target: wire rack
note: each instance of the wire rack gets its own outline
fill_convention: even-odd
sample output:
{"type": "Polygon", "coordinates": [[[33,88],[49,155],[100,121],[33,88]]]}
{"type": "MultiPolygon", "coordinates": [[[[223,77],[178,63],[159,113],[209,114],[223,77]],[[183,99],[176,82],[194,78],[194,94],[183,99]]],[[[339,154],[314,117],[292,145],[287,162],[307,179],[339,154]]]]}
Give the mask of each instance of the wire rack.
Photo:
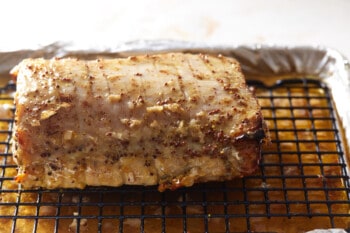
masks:
{"type": "Polygon", "coordinates": [[[264,147],[258,171],[253,175],[227,182],[198,184],[190,188],[184,188],[174,191],[158,192],[156,187],[123,186],[118,188],[92,187],[82,190],[19,190],[12,180],[17,171],[10,152],[11,129],[13,122],[12,94],[16,88],[13,83],[0,90],[1,117],[0,124],[0,232],[303,232],[317,228],[340,228],[349,229],[350,225],[349,201],[350,191],[349,176],[340,125],[327,86],[318,80],[303,78],[293,78],[276,82],[273,86],[266,86],[260,81],[249,81],[249,85],[253,87],[262,107],[263,114],[270,130],[272,142],[264,147]]]}

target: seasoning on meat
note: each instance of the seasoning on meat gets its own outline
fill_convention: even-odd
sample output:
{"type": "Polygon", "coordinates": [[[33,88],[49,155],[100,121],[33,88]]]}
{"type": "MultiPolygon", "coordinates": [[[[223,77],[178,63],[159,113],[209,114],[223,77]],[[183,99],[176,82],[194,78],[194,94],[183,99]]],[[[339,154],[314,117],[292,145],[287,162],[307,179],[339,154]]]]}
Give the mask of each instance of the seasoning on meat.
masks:
{"type": "Polygon", "coordinates": [[[170,53],[166,54],[134,56],[127,58],[86,61],[71,58],[63,59],[25,59],[11,71],[17,81],[15,126],[13,137],[13,155],[19,167],[16,179],[25,188],[83,188],[87,186],[120,186],[124,184],[141,185],[159,185],[159,190],[174,189],[184,186],[190,186],[197,182],[220,181],[251,174],[257,167],[260,156],[261,144],[265,137],[266,129],[257,100],[247,87],[238,62],[234,59],[225,57],[196,54],[170,53]]]}

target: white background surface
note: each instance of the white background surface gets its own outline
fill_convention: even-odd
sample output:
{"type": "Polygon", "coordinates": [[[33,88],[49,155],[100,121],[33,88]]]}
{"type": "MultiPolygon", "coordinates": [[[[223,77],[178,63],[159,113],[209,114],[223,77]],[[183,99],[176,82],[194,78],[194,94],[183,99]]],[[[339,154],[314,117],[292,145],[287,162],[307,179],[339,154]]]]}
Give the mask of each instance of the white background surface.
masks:
{"type": "Polygon", "coordinates": [[[196,41],[207,43],[223,45],[230,45],[253,44],[257,43],[277,45],[320,45],[336,49],[350,59],[350,0],[217,0],[213,1],[205,0],[157,0],[139,1],[135,0],[119,1],[88,1],[63,0],[59,1],[20,0],[0,1],[0,50],[2,51],[26,48],[34,48],[52,43],[57,41],[72,42],[79,48],[107,48],[126,41],[145,39],[170,39],[196,41]]]}

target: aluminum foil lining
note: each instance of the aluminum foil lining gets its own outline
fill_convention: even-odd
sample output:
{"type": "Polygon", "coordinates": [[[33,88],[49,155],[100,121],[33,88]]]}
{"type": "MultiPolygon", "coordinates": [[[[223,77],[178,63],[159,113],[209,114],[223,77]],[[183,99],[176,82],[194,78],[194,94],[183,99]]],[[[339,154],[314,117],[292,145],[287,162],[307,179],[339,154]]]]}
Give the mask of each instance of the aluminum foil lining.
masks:
{"type": "MultiPolygon", "coordinates": [[[[76,46],[72,44],[55,43],[44,47],[33,49],[3,52],[5,51],[0,51],[0,86],[6,85],[11,79],[9,71],[23,59],[31,57],[33,58],[40,57],[48,58],[57,57],[77,57],[83,59],[95,59],[98,57],[126,57],[131,55],[159,53],[164,52],[187,52],[200,53],[221,54],[227,56],[235,57],[241,64],[243,71],[247,79],[258,79],[267,83],[275,77],[282,79],[292,75],[297,76],[305,76],[318,79],[325,83],[331,89],[333,100],[337,109],[345,133],[346,147],[346,151],[350,151],[349,145],[350,139],[350,65],[349,61],[337,51],[323,47],[312,47],[308,46],[300,47],[270,46],[261,45],[245,46],[223,46],[193,43],[189,42],[160,40],[162,41],[135,41],[122,44],[113,47],[93,49],[89,48],[80,49],[76,46]]],[[[345,232],[343,229],[318,229],[309,232],[321,233],[345,232]]]]}
{"type": "MultiPolygon", "coordinates": [[[[350,143],[350,64],[348,60],[338,52],[332,49],[321,47],[304,46],[300,47],[272,46],[261,45],[245,46],[229,46],[201,44],[192,42],[161,40],[153,41],[146,41],[140,40],[117,45],[113,47],[93,49],[80,49],[76,46],[72,44],[55,43],[41,48],[33,49],[4,52],[0,52],[0,85],[5,85],[10,79],[9,71],[24,58],[33,57],[31,58],[42,57],[46,58],[59,57],[77,57],[83,59],[95,59],[98,57],[126,57],[131,55],[170,52],[190,52],[195,53],[218,54],[234,57],[241,63],[242,69],[247,79],[258,79],[267,82],[273,77],[284,78],[291,75],[312,77],[320,80],[328,85],[332,92],[332,96],[344,129],[346,141],[350,143]]],[[[347,143],[346,148],[350,152],[349,143],[347,143]]]]}

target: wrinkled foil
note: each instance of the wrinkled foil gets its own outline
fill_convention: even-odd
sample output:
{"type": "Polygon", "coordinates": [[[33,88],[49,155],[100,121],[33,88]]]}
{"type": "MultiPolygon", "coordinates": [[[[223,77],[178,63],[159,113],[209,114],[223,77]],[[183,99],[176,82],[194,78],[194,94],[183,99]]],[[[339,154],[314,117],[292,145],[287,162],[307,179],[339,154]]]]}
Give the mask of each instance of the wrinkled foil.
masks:
{"type": "MultiPolygon", "coordinates": [[[[76,57],[82,59],[87,59],[125,57],[140,54],[148,54],[168,52],[184,52],[214,54],[219,54],[236,58],[240,62],[243,72],[247,79],[257,79],[267,84],[272,79],[274,83],[276,78],[281,79],[291,77],[299,77],[301,76],[318,79],[327,85],[331,91],[333,101],[336,107],[341,123],[340,127],[344,128],[344,148],[349,154],[350,130],[350,62],[339,52],[329,48],[323,47],[301,46],[295,47],[264,45],[241,46],[215,45],[202,44],[191,42],[162,40],[156,41],[144,41],[140,40],[121,44],[114,47],[110,47],[94,49],[88,48],[81,49],[77,46],[72,44],[56,43],[39,48],[33,49],[13,51],[0,51],[0,86],[5,86],[11,79],[9,72],[12,68],[22,60],[31,57],[31,58],[76,57]]],[[[347,232],[342,229],[318,229],[309,232],[318,233],[347,232]]]]}
{"type": "Polygon", "coordinates": [[[340,53],[330,48],[322,47],[301,46],[297,47],[257,45],[247,46],[210,45],[191,42],[162,40],[152,41],[139,40],[121,44],[111,47],[92,49],[80,49],[75,45],[67,43],[56,43],[39,48],[33,49],[13,51],[4,51],[0,52],[0,85],[4,86],[11,79],[9,72],[12,68],[22,60],[30,57],[34,58],[41,57],[47,58],[58,57],[77,57],[83,59],[95,59],[99,57],[109,58],[120,57],[125,57],[140,54],[149,54],[167,52],[185,52],[215,54],[220,54],[236,58],[241,64],[242,69],[247,79],[258,79],[268,83],[274,76],[283,79],[291,75],[312,77],[320,80],[326,84],[330,88],[333,100],[337,109],[345,135],[345,151],[349,152],[350,132],[350,62],[340,53]]]}

